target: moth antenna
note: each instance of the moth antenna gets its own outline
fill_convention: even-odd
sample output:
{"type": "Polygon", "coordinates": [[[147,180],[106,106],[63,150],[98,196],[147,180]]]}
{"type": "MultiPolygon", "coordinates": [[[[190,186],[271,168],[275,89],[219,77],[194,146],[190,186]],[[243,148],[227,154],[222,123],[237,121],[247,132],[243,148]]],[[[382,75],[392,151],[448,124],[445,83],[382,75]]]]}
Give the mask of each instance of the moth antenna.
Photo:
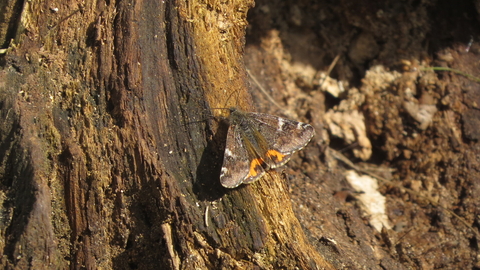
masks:
{"type": "Polygon", "coordinates": [[[210,107],[210,110],[222,110],[231,111],[232,108],[237,106],[227,106],[227,105],[229,101],[235,93],[239,94],[241,92],[237,89],[232,91],[228,94],[228,95],[224,102],[224,105],[226,106],[220,107],[210,107]]]}
{"type": "Polygon", "coordinates": [[[226,105],[228,104],[228,102],[232,96],[236,93],[237,93],[237,99],[238,97],[239,90],[235,90],[233,91],[228,95],[227,99],[226,99],[224,104],[225,104],[224,108],[228,108],[227,107],[226,105]]]}

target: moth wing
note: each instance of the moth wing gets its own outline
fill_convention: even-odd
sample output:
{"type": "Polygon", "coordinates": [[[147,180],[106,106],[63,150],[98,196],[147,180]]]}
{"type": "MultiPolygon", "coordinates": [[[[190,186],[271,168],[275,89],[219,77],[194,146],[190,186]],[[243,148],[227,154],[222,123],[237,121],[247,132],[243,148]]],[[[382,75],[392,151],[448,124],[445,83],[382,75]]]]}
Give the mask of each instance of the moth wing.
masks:
{"type": "Polygon", "coordinates": [[[234,188],[243,183],[250,183],[255,181],[261,177],[265,172],[262,166],[262,160],[256,158],[250,157],[242,138],[241,132],[235,124],[229,127],[227,135],[226,144],[220,178],[221,185],[227,188],[234,188]]]}
{"type": "Polygon", "coordinates": [[[270,134],[266,138],[270,149],[275,150],[284,155],[290,155],[306,146],[311,139],[315,134],[314,128],[308,124],[267,114],[257,113],[251,113],[261,134],[270,134]]]}

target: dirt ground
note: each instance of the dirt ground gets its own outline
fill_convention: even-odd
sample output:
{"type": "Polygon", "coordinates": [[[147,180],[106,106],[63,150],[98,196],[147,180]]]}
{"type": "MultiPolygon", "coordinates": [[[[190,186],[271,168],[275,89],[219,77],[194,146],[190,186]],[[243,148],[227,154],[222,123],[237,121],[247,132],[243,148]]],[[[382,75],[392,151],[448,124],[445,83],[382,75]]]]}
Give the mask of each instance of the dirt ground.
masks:
{"type": "Polygon", "coordinates": [[[282,1],[256,1],[256,7],[250,11],[245,60],[252,77],[252,93],[258,111],[282,115],[312,124],[318,133],[310,145],[295,158],[283,172],[289,184],[296,213],[312,243],[338,268],[362,269],[480,269],[479,235],[480,217],[479,152],[480,126],[479,39],[479,2],[423,1],[282,1]]]}

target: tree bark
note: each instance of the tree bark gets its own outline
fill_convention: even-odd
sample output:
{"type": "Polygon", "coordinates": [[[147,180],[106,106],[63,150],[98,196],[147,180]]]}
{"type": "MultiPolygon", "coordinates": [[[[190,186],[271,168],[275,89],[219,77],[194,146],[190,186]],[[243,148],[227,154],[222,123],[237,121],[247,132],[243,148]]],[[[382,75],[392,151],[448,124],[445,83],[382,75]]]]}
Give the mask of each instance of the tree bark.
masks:
{"type": "Polygon", "coordinates": [[[118,1],[95,1],[64,3],[25,1],[15,31],[6,32],[4,40],[14,39],[3,56],[1,96],[1,186],[2,217],[0,226],[3,268],[108,269],[245,269],[258,267],[262,269],[311,269],[332,268],[308,242],[292,210],[289,195],[283,180],[273,171],[260,181],[231,190],[224,189],[219,182],[225,126],[211,118],[222,114],[222,110],[208,109],[234,106],[249,110],[251,103],[247,91],[245,67],[242,60],[247,12],[253,5],[253,1],[118,1]]]}

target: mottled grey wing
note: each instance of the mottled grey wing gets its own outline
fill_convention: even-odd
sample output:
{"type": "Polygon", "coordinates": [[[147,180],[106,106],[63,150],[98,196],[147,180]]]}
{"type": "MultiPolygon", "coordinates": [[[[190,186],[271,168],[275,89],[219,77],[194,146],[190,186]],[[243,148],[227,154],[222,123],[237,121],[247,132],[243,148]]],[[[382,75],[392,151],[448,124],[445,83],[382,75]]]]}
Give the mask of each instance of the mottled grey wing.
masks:
{"type": "Polygon", "coordinates": [[[257,166],[251,169],[251,162],[252,158],[249,155],[243,141],[241,132],[236,125],[231,125],[228,130],[224,155],[223,165],[221,170],[220,181],[222,185],[227,188],[234,188],[243,183],[249,183],[253,182],[262,176],[265,172],[263,168],[257,166]],[[251,170],[254,170],[254,175],[251,174],[251,170]]]}
{"type": "Polygon", "coordinates": [[[271,134],[266,138],[271,148],[285,155],[290,155],[306,146],[315,133],[314,128],[308,124],[271,115],[260,113],[249,113],[256,122],[260,133],[264,134],[271,134]]]}

